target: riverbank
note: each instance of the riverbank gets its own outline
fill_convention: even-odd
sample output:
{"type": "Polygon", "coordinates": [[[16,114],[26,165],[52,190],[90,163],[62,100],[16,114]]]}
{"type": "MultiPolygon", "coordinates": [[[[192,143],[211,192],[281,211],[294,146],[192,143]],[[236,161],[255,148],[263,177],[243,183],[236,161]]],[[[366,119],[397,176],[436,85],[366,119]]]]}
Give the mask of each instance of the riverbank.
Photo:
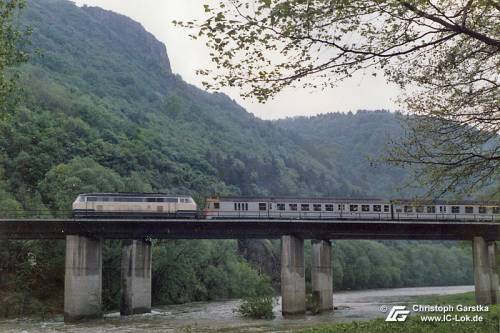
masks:
{"type": "Polygon", "coordinates": [[[414,304],[425,305],[443,305],[442,311],[421,313],[411,313],[404,321],[388,322],[384,319],[377,319],[369,321],[356,321],[349,323],[344,323],[308,329],[300,330],[296,333],[412,333],[426,333],[430,332],[447,333],[467,333],[471,332],[482,333],[489,333],[500,332],[500,307],[497,305],[480,308],[476,307],[477,311],[463,311],[461,305],[475,305],[474,292],[465,293],[448,295],[429,295],[416,297],[410,302],[408,302],[406,308],[411,309],[414,304]],[[441,321],[428,321],[428,315],[437,318],[446,320],[445,322],[441,321]],[[445,306],[451,309],[449,312],[444,312],[445,306]]]}

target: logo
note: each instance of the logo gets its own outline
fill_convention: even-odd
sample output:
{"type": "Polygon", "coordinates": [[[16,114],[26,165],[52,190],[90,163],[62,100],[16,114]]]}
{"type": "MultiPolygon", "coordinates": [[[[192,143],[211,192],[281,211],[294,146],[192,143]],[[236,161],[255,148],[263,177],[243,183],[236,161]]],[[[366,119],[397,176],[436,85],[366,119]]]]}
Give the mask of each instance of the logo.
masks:
{"type": "Polygon", "coordinates": [[[385,320],[387,322],[404,322],[407,318],[410,312],[409,310],[406,310],[406,306],[393,306],[391,310],[389,312],[385,320]]]}

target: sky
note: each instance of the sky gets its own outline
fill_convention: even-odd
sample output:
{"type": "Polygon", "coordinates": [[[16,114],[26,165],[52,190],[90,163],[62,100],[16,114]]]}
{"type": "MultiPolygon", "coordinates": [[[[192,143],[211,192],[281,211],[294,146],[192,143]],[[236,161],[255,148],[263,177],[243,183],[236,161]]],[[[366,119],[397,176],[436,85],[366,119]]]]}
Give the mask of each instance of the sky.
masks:
{"type": "MultiPolygon", "coordinates": [[[[189,31],[174,26],[172,20],[185,21],[205,18],[203,4],[215,3],[217,0],[73,0],[78,5],[98,6],[127,16],[142,24],[145,29],[166,45],[168,54],[173,72],[180,75],[187,82],[202,88],[201,82],[205,79],[196,75],[195,70],[205,68],[213,68],[209,56],[209,50],[201,40],[193,40],[188,36],[189,31]]],[[[323,90],[319,90],[299,88],[289,88],[283,91],[273,99],[263,104],[254,100],[242,99],[236,89],[226,89],[222,91],[234,99],[250,112],[263,119],[275,119],[293,116],[310,116],[322,113],[355,111],[359,109],[388,109],[393,111],[398,109],[395,99],[399,93],[398,88],[387,83],[382,75],[373,76],[357,73],[351,78],[340,83],[336,87],[323,90]]]]}

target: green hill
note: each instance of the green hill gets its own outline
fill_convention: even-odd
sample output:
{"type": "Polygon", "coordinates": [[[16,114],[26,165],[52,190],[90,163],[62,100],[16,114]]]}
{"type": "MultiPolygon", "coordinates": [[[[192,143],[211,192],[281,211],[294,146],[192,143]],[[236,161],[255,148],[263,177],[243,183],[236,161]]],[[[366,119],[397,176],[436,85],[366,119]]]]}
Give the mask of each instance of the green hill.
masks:
{"type": "MultiPolygon", "coordinates": [[[[325,164],[315,150],[303,145],[292,133],[272,123],[255,118],[225,95],[207,93],[186,83],[171,71],[165,47],[137,23],[123,16],[97,8],[87,7],[79,8],[64,0],[29,1],[23,20],[33,28],[32,43],[41,55],[33,54],[32,59],[22,70],[23,104],[8,126],[11,136],[1,138],[4,173],[7,189],[22,204],[40,193],[44,204],[52,208],[68,208],[68,201],[59,202],[51,189],[61,190],[60,177],[54,175],[67,165],[73,174],[80,169],[96,169],[113,174],[117,181],[112,184],[87,184],[87,190],[103,190],[102,185],[107,190],[134,190],[147,189],[204,195],[216,193],[319,195],[361,195],[365,190],[352,185],[335,164],[325,164]]],[[[65,195],[73,197],[80,189],[75,188],[65,195]]]]}
{"type": "Polygon", "coordinates": [[[349,183],[362,193],[374,197],[408,197],[415,193],[415,189],[410,187],[410,181],[407,170],[395,167],[383,162],[383,158],[387,151],[390,140],[396,140],[404,135],[398,114],[382,111],[365,111],[361,110],[354,114],[350,112],[346,114],[338,113],[327,113],[312,117],[295,117],[276,121],[275,124],[282,128],[293,132],[302,137],[305,143],[314,148],[317,154],[322,160],[324,164],[337,166],[341,171],[342,176],[349,180],[349,183]]]}

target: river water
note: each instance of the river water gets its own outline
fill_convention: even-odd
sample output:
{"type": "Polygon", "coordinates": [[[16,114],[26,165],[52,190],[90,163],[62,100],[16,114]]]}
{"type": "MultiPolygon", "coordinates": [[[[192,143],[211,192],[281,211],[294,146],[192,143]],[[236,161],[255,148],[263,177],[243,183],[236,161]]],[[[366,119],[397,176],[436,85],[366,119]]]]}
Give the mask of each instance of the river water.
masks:
{"type": "Polygon", "coordinates": [[[33,319],[5,320],[0,322],[0,332],[17,333],[47,333],[51,332],[84,333],[133,333],[153,332],[160,333],[181,332],[185,333],[204,332],[288,332],[296,329],[324,325],[336,322],[344,322],[356,320],[365,320],[384,317],[388,314],[379,311],[380,305],[391,305],[400,303],[411,302],[414,297],[425,295],[462,293],[475,290],[473,286],[452,286],[448,287],[430,287],[387,289],[339,292],[334,293],[334,304],[337,309],[332,312],[314,316],[305,316],[297,318],[282,318],[280,310],[279,298],[274,308],[275,318],[271,320],[250,320],[242,318],[233,311],[240,305],[238,300],[215,302],[200,302],[154,308],[151,314],[122,317],[117,313],[108,313],[104,319],[82,323],[66,325],[61,317],[45,321],[33,319]]]}

